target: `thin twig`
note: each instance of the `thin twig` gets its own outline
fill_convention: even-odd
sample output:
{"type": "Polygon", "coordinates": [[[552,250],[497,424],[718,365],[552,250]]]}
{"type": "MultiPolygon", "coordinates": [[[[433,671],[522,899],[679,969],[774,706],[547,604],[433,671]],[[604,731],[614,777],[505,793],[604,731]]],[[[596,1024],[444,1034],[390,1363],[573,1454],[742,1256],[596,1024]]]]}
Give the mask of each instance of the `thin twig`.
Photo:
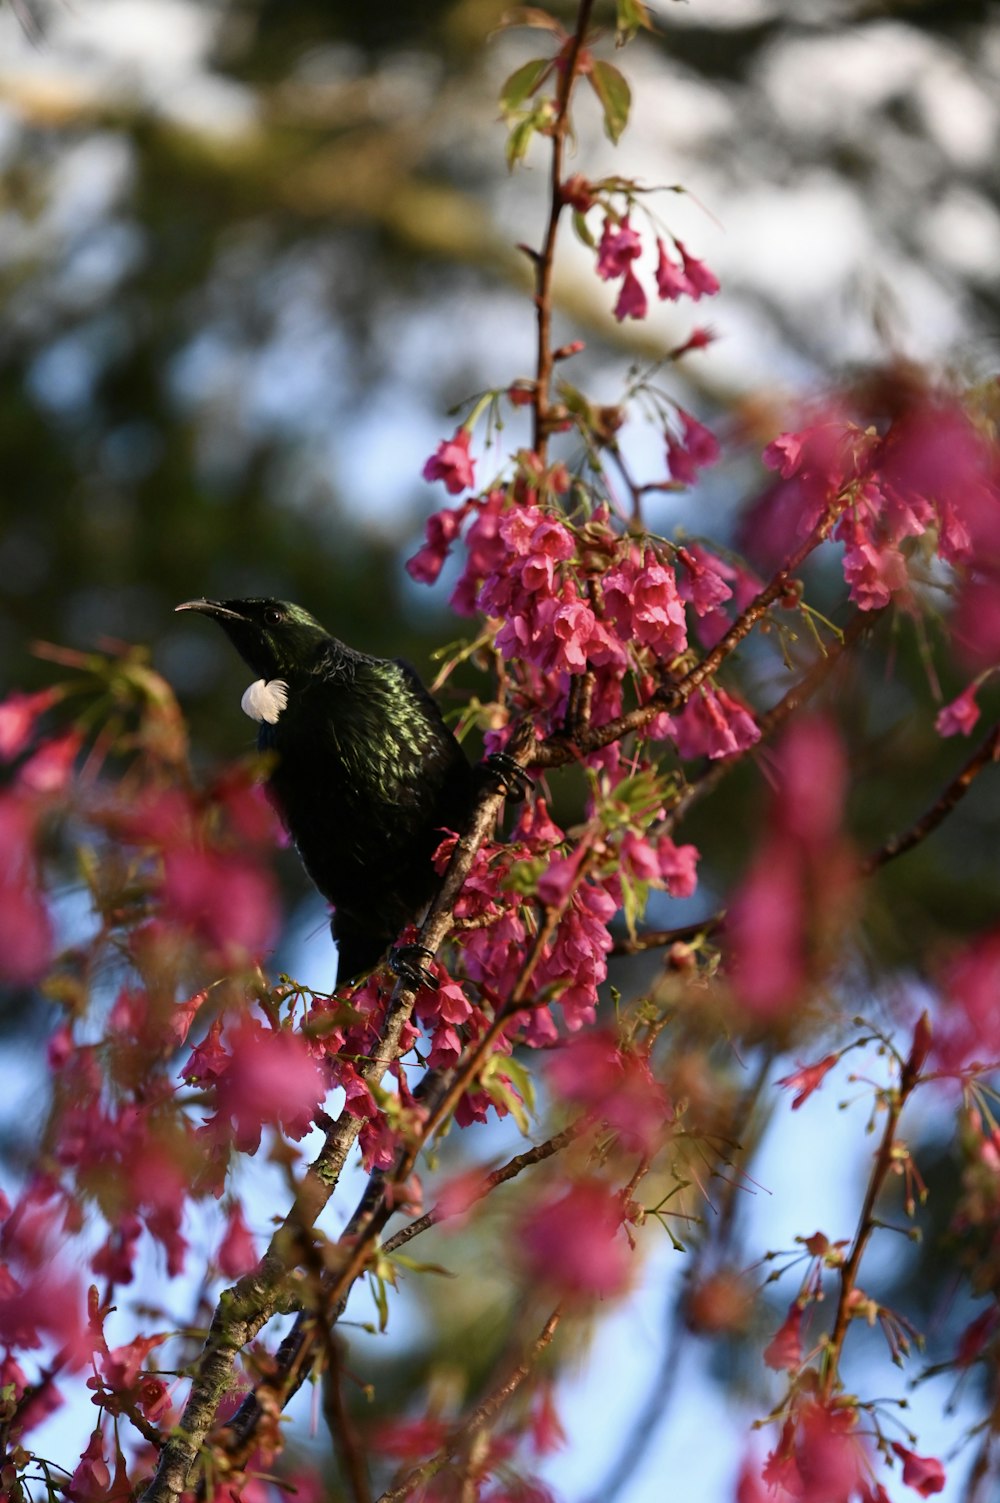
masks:
{"type": "Polygon", "coordinates": [[[852,1245],[840,1270],[839,1291],[831,1334],[823,1352],[820,1382],[820,1398],[829,1403],[838,1380],[840,1359],[846,1334],[852,1315],[852,1299],[861,1262],[876,1224],[874,1209],[880,1194],[893,1168],[896,1131],[904,1106],[919,1080],[919,1068],[908,1062],[902,1070],[898,1089],[885,1092],[886,1121],[867,1186],[852,1245]]]}
{"type": "Polygon", "coordinates": [[[345,1479],[349,1486],[355,1503],[371,1503],[372,1495],[363,1447],[344,1400],[342,1389],[343,1364],[339,1344],[331,1331],[328,1346],[329,1359],[323,1379],[323,1403],[324,1415],[345,1479]]]}
{"type": "Polygon", "coordinates": [[[460,1447],[469,1443],[476,1433],[489,1423],[517,1391],[531,1372],[534,1365],[552,1340],[562,1315],[561,1307],[557,1306],[549,1316],[542,1329],[523,1359],[482,1401],[452,1438],[431,1457],[382,1494],[376,1503],[400,1503],[443,1468],[460,1447]]]}
{"type": "Polygon", "coordinates": [[[708,936],[721,929],[725,913],[719,912],[686,925],[664,930],[649,930],[617,940],[611,951],[612,956],[633,955],[657,948],[665,948],[677,943],[687,943],[702,936],[708,936]]]}
{"type": "Polygon", "coordinates": [[[966,795],[977,776],[990,765],[1000,760],[1000,723],[989,733],[955,778],[950,782],[932,806],[906,832],[891,837],[863,861],[861,868],[863,874],[870,875],[893,859],[908,851],[921,842],[938,827],[966,795]]]}
{"type": "Polygon", "coordinates": [[[562,169],[565,139],[569,124],[569,106],[577,75],[578,64],[593,6],[593,0],[580,0],[575,29],[561,64],[561,76],[557,96],[556,115],[549,132],[551,139],[549,215],[542,247],[536,258],[536,290],[535,294],[537,337],[535,387],[533,409],[533,449],[543,465],[547,456],[550,419],[550,393],[554,364],[551,336],[553,268],[559,221],[564,205],[562,190],[562,169]]]}
{"type": "MultiPolygon", "coordinates": [[[[508,1182],[524,1170],[562,1151],[581,1131],[582,1124],[576,1123],[557,1135],[512,1158],[507,1164],[485,1176],[478,1186],[474,1187],[473,1203],[483,1198],[500,1185],[508,1182]]],[[[401,1229],[383,1243],[383,1254],[390,1255],[422,1233],[446,1218],[439,1206],[435,1207],[401,1229]]]]}

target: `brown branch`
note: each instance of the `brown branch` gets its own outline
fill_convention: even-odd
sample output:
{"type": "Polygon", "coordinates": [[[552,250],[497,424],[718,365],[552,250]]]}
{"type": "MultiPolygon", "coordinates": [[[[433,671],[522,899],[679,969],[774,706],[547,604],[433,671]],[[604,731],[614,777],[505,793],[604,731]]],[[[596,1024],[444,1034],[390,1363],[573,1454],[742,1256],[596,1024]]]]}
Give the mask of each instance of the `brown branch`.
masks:
{"type": "Polygon", "coordinates": [[[908,851],[921,842],[937,828],[966,795],[977,776],[992,763],[1000,761],[1000,723],[993,728],[957,775],[946,787],[933,805],[905,832],[891,837],[863,861],[861,870],[864,875],[870,875],[896,857],[908,851]]]}
{"type": "Polygon", "coordinates": [[[837,1385],[841,1354],[852,1313],[851,1302],[861,1261],[876,1224],[874,1209],[879,1196],[893,1168],[896,1131],[904,1106],[919,1080],[919,1065],[912,1058],[903,1066],[898,1088],[885,1093],[887,1108],[886,1122],[869,1179],[851,1248],[841,1267],[837,1305],[830,1337],[823,1351],[820,1382],[820,1396],[823,1402],[829,1402],[837,1385]]]}
{"type": "Polygon", "coordinates": [[[478,1432],[484,1428],[513,1396],[530,1374],[535,1363],[551,1342],[563,1313],[558,1305],[549,1316],[541,1331],[524,1357],[503,1380],[481,1402],[455,1435],[428,1460],[412,1470],[380,1496],[376,1503],[400,1503],[443,1468],[460,1447],[468,1446],[478,1432]]]}
{"type": "Polygon", "coordinates": [[[703,935],[708,936],[718,931],[724,923],[724,914],[720,912],[689,924],[666,930],[650,930],[616,941],[610,953],[614,956],[633,955],[657,948],[665,948],[675,943],[687,943],[703,935]]]}
{"type": "Polygon", "coordinates": [[[533,449],[542,462],[546,460],[550,427],[550,393],[554,364],[551,336],[553,268],[559,221],[564,205],[562,193],[562,177],[565,140],[569,125],[569,104],[578,74],[578,65],[593,6],[593,0],[580,0],[575,30],[562,59],[555,120],[549,130],[551,141],[549,215],[542,247],[535,258],[536,274],[535,300],[537,333],[536,376],[533,418],[533,449]]]}
{"type": "MultiPolygon", "coordinates": [[[[299,1261],[302,1243],[332,1195],[349,1152],[361,1129],[361,1120],[342,1112],[302,1181],[296,1198],[257,1268],[221,1295],[203,1350],[194,1365],[192,1389],[180,1422],[163,1447],[156,1473],[142,1497],[142,1503],[175,1503],[186,1489],[213,1423],[220,1399],[230,1384],[236,1357],[277,1312],[297,1309],[302,1295],[290,1278],[299,1261]]],[[[452,910],[480,844],[494,825],[505,795],[502,790],[486,789],[480,797],[467,831],[456,843],[445,877],[421,930],[420,943],[435,952],[448,931],[452,910]]],[[[359,1070],[369,1084],[379,1082],[388,1063],[399,1056],[402,1031],[412,1012],[416,992],[400,983],[395,989],[376,1057],[359,1070]]],[[[330,1298],[335,1302],[364,1267],[368,1254],[365,1243],[348,1258],[330,1298]]],[[[507,752],[523,763],[531,741],[530,730],[514,736],[507,752]]]]}
{"type": "MultiPolygon", "coordinates": [[[[324,1318],[331,1324],[340,1317],[353,1284],[369,1264],[379,1234],[397,1207],[396,1188],[406,1181],[430,1135],[466,1089],[479,1068],[482,1058],[509,1016],[510,1004],[498,1016],[460,1069],[442,1073],[441,1088],[414,1141],[401,1151],[391,1171],[372,1174],[362,1198],[336,1245],[341,1260],[324,1282],[323,1297],[324,1318]]],[[[279,1349],[276,1369],[259,1383],[224,1430],[224,1446],[229,1464],[238,1464],[251,1452],[257,1420],[276,1403],[282,1408],[303,1380],[319,1338],[313,1319],[304,1311],[279,1349]]],[[[457,843],[440,891],[421,930],[420,943],[434,950],[447,932],[453,907],[478,846],[495,820],[503,793],[491,793],[481,802],[469,831],[457,843]]],[[[527,729],[513,737],[507,752],[522,761],[532,736],[527,729]]],[[[523,968],[514,994],[517,998],[540,949],[537,942],[523,968]]],[[[539,932],[544,943],[546,925],[539,932]]]]}
{"type": "MultiPolygon", "coordinates": [[[[524,1170],[562,1151],[581,1131],[582,1124],[575,1123],[562,1132],[514,1157],[505,1165],[485,1176],[480,1185],[476,1188],[473,1202],[483,1198],[500,1185],[508,1182],[524,1170]]],[[[419,1235],[445,1218],[436,1204],[432,1209],[398,1231],[382,1245],[383,1254],[390,1255],[419,1235]]]]}
{"type": "Polygon", "coordinates": [[[329,1331],[327,1367],[323,1379],[323,1407],[324,1415],[345,1479],[348,1484],[355,1503],[371,1503],[372,1495],[364,1453],[360,1438],[345,1404],[341,1386],[343,1367],[339,1345],[329,1331]]]}

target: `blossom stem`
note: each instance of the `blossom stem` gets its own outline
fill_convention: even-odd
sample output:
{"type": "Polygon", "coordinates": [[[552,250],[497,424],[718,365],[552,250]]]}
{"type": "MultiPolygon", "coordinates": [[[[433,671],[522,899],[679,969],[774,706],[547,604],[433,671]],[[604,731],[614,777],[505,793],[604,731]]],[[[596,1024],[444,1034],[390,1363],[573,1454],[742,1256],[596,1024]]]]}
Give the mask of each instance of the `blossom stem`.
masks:
{"type": "MultiPolygon", "coordinates": [[[[560,1152],[574,1140],[582,1129],[583,1123],[577,1122],[553,1137],[510,1159],[508,1163],[485,1177],[475,1192],[475,1200],[483,1198],[498,1186],[512,1180],[525,1169],[545,1160],[560,1152]]],[[[382,1244],[382,1250],[385,1255],[390,1255],[418,1235],[436,1225],[443,1219],[438,1206],[434,1206],[431,1210],[402,1228],[382,1244]]]]}
{"type": "Polygon", "coordinates": [[[533,408],[533,447],[540,460],[546,460],[551,414],[550,401],[551,385],[555,363],[551,337],[553,268],[559,221],[564,205],[562,190],[564,147],[569,125],[569,105],[594,0],[580,0],[575,29],[564,58],[557,97],[556,117],[550,129],[551,141],[549,212],[543,246],[535,259],[536,275],[535,297],[537,339],[536,382],[533,408]]]}
{"type": "Polygon", "coordinates": [[[823,1354],[820,1382],[820,1398],[828,1404],[838,1383],[840,1359],[851,1315],[851,1300],[861,1262],[876,1224],[874,1208],[893,1166],[896,1131],[902,1111],[918,1079],[917,1074],[904,1066],[898,1088],[886,1093],[886,1122],[867,1186],[852,1245],[840,1271],[840,1284],[832,1331],[823,1354]]]}

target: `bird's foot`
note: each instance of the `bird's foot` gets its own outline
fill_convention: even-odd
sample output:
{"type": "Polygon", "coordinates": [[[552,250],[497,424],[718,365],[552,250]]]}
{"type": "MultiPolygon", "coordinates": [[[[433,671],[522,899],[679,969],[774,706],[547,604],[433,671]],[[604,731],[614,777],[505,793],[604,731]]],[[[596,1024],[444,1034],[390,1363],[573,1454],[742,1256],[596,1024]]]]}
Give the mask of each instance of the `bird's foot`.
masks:
{"type": "Polygon", "coordinates": [[[389,965],[397,977],[406,985],[415,989],[424,986],[431,990],[439,989],[439,980],[421,961],[432,962],[435,958],[434,951],[417,943],[412,942],[393,947],[389,954],[389,965]]]}
{"type": "Polygon", "coordinates": [[[523,800],[534,783],[522,766],[512,757],[505,752],[500,751],[491,754],[484,759],[483,765],[495,787],[513,801],[523,800]]]}

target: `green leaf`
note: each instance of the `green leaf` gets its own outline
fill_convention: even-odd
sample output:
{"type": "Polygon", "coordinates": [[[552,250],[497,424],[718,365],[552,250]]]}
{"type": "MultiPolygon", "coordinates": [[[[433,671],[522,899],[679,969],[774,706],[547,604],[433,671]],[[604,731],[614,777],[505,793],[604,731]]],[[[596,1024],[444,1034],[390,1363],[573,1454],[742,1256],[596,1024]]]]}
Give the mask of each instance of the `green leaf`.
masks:
{"type": "Polygon", "coordinates": [[[513,169],[517,162],[525,157],[532,138],[536,130],[537,122],[534,116],[528,116],[512,128],[508,136],[505,151],[508,168],[513,169]]]}
{"type": "Polygon", "coordinates": [[[613,65],[601,60],[596,60],[589,75],[591,84],[602,106],[605,131],[612,143],[617,144],[628,122],[631,103],[631,89],[623,74],[613,65]]]}
{"type": "Polygon", "coordinates": [[[528,1106],[533,1098],[531,1083],[525,1069],[510,1058],[499,1059],[495,1056],[488,1061],[481,1074],[480,1085],[494,1103],[505,1108],[514,1119],[522,1135],[526,1137],[531,1133],[528,1106]]]}
{"type": "Polygon", "coordinates": [[[573,210],[572,221],[574,232],[584,245],[591,249],[595,249],[597,243],[587,224],[585,215],[580,210],[573,210]]]}
{"type": "Polygon", "coordinates": [[[617,0],[616,13],[616,35],[617,45],[623,45],[634,37],[639,29],[653,30],[649,15],[643,0],[617,0]]]}
{"type": "Polygon", "coordinates": [[[517,110],[537,89],[551,70],[553,65],[551,59],[537,58],[530,61],[517,68],[506,80],[501,89],[499,100],[502,113],[506,116],[517,110]]]}
{"type": "Polygon", "coordinates": [[[449,1278],[459,1277],[455,1272],[440,1264],[419,1261],[401,1253],[394,1253],[393,1261],[415,1273],[428,1273],[449,1278]]]}

